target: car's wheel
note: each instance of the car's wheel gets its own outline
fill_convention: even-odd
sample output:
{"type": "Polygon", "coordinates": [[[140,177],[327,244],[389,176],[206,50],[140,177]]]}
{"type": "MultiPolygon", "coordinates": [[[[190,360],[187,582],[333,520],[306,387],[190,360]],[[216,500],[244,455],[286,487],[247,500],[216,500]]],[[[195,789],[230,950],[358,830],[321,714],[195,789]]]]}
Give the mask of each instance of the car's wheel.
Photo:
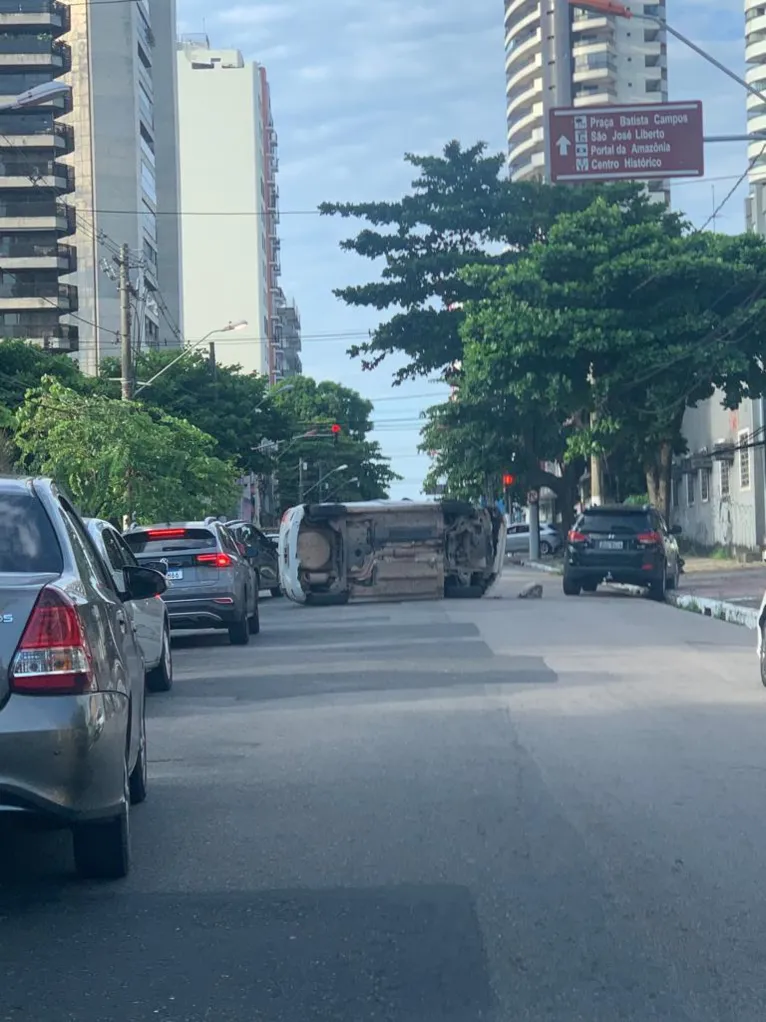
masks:
{"type": "Polygon", "coordinates": [[[245,610],[241,619],[235,622],[228,627],[228,633],[231,645],[248,645],[250,638],[250,626],[245,610]]]}
{"type": "Polygon", "coordinates": [[[664,602],[666,596],[667,586],[667,564],[664,565],[659,579],[651,584],[649,588],[649,592],[650,598],[658,602],[664,602]]]}
{"type": "Polygon", "coordinates": [[[148,767],[147,750],[145,705],[141,716],[138,754],[136,763],[129,779],[129,792],[131,804],[138,804],[146,800],[148,787],[148,767]]]}
{"type": "Polygon", "coordinates": [[[759,660],[761,682],[766,688],[766,627],[761,624],[761,646],[759,660]]]}
{"type": "Polygon", "coordinates": [[[117,816],[105,821],[86,822],[75,825],[72,830],[75,865],[78,873],[83,879],[120,879],[126,877],[130,868],[130,826],[129,787],[126,763],[125,770],[125,804],[121,813],[117,816]]]}
{"type": "Polygon", "coordinates": [[[273,598],[279,598],[283,596],[282,588],[278,586],[270,589],[270,593],[273,598]]]}
{"type": "Polygon", "coordinates": [[[563,591],[566,596],[575,596],[579,595],[582,587],[581,583],[575,581],[565,575],[563,579],[563,591]]]}
{"type": "Polygon", "coordinates": [[[159,664],[146,674],[146,687],[151,692],[168,692],[173,686],[173,673],[172,650],[169,629],[165,627],[163,633],[162,650],[159,664]]]}
{"type": "Polygon", "coordinates": [[[259,634],[260,628],[259,608],[257,603],[255,609],[249,620],[249,631],[251,635],[255,635],[259,634]]]}
{"type": "Polygon", "coordinates": [[[552,548],[549,542],[545,541],[541,541],[540,546],[540,554],[543,556],[549,556],[552,552],[552,548]]]}
{"type": "Polygon", "coordinates": [[[678,561],[676,561],[672,576],[667,581],[667,589],[672,590],[678,590],[680,583],[680,567],[678,561]]]}
{"type": "Polygon", "coordinates": [[[594,581],[586,581],[588,582],[583,582],[582,587],[583,591],[590,593],[596,593],[598,586],[598,582],[594,581]]]}

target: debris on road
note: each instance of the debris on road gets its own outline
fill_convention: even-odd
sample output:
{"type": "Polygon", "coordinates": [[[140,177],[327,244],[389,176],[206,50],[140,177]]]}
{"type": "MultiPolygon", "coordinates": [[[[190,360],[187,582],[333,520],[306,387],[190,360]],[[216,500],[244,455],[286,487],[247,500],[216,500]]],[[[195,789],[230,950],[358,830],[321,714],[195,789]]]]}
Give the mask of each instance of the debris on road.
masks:
{"type": "Polygon", "coordinates": [[[543,586],[539,583],[529,583],[519,592],[518,597],[520,599],[537,599],[542,598],[543,592],[543,586]]]}

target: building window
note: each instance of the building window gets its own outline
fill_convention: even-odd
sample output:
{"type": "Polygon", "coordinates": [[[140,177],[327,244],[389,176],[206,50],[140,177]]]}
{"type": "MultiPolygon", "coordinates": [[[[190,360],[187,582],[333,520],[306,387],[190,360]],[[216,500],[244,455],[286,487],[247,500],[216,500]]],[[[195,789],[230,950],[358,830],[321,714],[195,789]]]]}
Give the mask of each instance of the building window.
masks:
{"type": "Polygon", "coordinates": [[[728,498],[730,494],[730,464],[727,460],[720,461],[720,492],[722,498],[728,498]]]}
{"type": "Polygon", "coordinates": [[[700,494],[702,503],[707,503],[710,498],[710,478],[711,470],[708,468],[702,468],[700,474],[700,494]]]}
{"type": "Polygon", "coordinates": [[[696,472],[690,472],[686,475],[687,489],[687,503],[690,507],[694,505],[695,501],[695,494],[696,472]]]}
{"type": "Polygon", "coordinates": [[[740,489],[750,489],[750,467],[749,430],[742,430],[738,435],[739,457],[739,475],[740,489]]]}

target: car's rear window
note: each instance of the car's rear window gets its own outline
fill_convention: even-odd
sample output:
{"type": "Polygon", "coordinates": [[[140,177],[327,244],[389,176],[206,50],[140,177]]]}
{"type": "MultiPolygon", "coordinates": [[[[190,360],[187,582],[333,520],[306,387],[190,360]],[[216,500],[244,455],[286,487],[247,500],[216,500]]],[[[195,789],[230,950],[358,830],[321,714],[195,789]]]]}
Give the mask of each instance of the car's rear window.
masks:
{"type": "Polygon", "coordinates": [[[208,529],[190,528],[163,528],[125,533],[124,538],[136,556],[154,556],[167,553],[217,549],[218,543],[216,535],[208,529]]]}
{"type": "Polygon", "coordinates": [[[63,570],[63,555],[53,526],[41,502],[32,493],[0,493],[0,573],[51,573],[60,574],[63,570]]]}
{"type": "Polygon", "coordinates": [[[634,534],[651,529],[649,517],[645,512],[604,513],[585,513],[578,520],[575,529],[585,534],[594,533],[625,534],[634,534]]]}

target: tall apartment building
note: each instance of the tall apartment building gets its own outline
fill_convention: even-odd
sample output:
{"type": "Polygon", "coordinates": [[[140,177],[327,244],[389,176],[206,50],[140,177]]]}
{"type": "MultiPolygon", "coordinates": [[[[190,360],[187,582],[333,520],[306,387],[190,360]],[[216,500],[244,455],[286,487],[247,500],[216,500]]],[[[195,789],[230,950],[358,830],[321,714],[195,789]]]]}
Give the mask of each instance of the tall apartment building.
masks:
{"type": "Polygon", "coordinates": [[[275,306],[277,321],[277,329],[274,346],[274,379],[279,380],[302,373],[302,363],[300,355],[302,350],[300,313],[294,300],[287,300],[281,288],[278,288],[275,294],[275,306]]]}
{"type": "Polygon", "coordinates": [[[68,161],[73,167],[78,214],[76,235],[77,269],[72,278],[79,291],[80,364],[85,372],[95,373],[102,358],[119,354],[119,299],[114,279],[114,256],[117,245],[129,245],[135,294],[134,341],[139,346],[179,345],[182,334],[179,257],[180,229],[177,216],[157,217],[158,209],[174,215],[178,209],[178,157],[176,143],[176,101],[173,68],[175,37],[175,0],[139,0],[129,3],[86,3],[68,0],[70,27],[66,39],[71,51],[72,112],[67,119],[74,136],[74,150],[68,161]]]}
{"type": "MultiPolygon", "coordinates": [[[[668,96],[666,42],[665,30],[648,22],[581,10],[561,0],[505,0],[506,97],[508,160],[512,180],[547,177],[547,112],[550,107],[584,106],[666,101],[668,96]]],[[[665,15],[665,1],[642,4],[643,12],[665,15]]],[[[666,182],[650,182],[649,190],[667,193],[666,182]]]]}
{"type": "MultiPolygon", "coordinates": [[[[62,283],[61,276],[76,267],[75,253],[69,241],[75,229],[74,212],[67,202],[75,187],[72,172],[62,160],[73,148],[73,130],[60,122],[69,105],[69,99],[59,97],[40,107],[0,113],[0,339],[23,339],[49,349],[65,352],[78,351],[78,325],[66,326],[59,319],[78,308],[77,288],[62,283]]],[[[54,0],[16,0],[0,5],[0,104],[9,102],[25,90],[60,77],[68,72],[72,54],[63,39],[69,26],[69,8],[54,0]]]]}
{"type": "Polygon", "coordinates": [[[278,307],[280,266],[277,137],[272,116],[269,87],[265,68],[254,62],[246,62],[237,49],[212,49],[206,35],[185,38],[178,43],[179,141],[181,176],[183,299],[187,339],[194,343],[231,321],[247,320],[247,330],[214,338],[218,362],[277,378],[281,327],[278,307]]]}
{"type": "MultiPolygon", "coordinates": [[[[745,0],[745,54],[747,66],[746,77],[748,84],[755,86],[759,91],[766,92],[766,0],[745,0]]],[[[763,139],[751,142],[748,147],[750,193],[746,202],[746,215],[749,227],[766,236],[766,201],[763,196],[766,183],[766,153],[763,139]]],[[[747,133],[766,132],[766,99],[760,101],[754,96],[747,93],[747,133]]]]}

